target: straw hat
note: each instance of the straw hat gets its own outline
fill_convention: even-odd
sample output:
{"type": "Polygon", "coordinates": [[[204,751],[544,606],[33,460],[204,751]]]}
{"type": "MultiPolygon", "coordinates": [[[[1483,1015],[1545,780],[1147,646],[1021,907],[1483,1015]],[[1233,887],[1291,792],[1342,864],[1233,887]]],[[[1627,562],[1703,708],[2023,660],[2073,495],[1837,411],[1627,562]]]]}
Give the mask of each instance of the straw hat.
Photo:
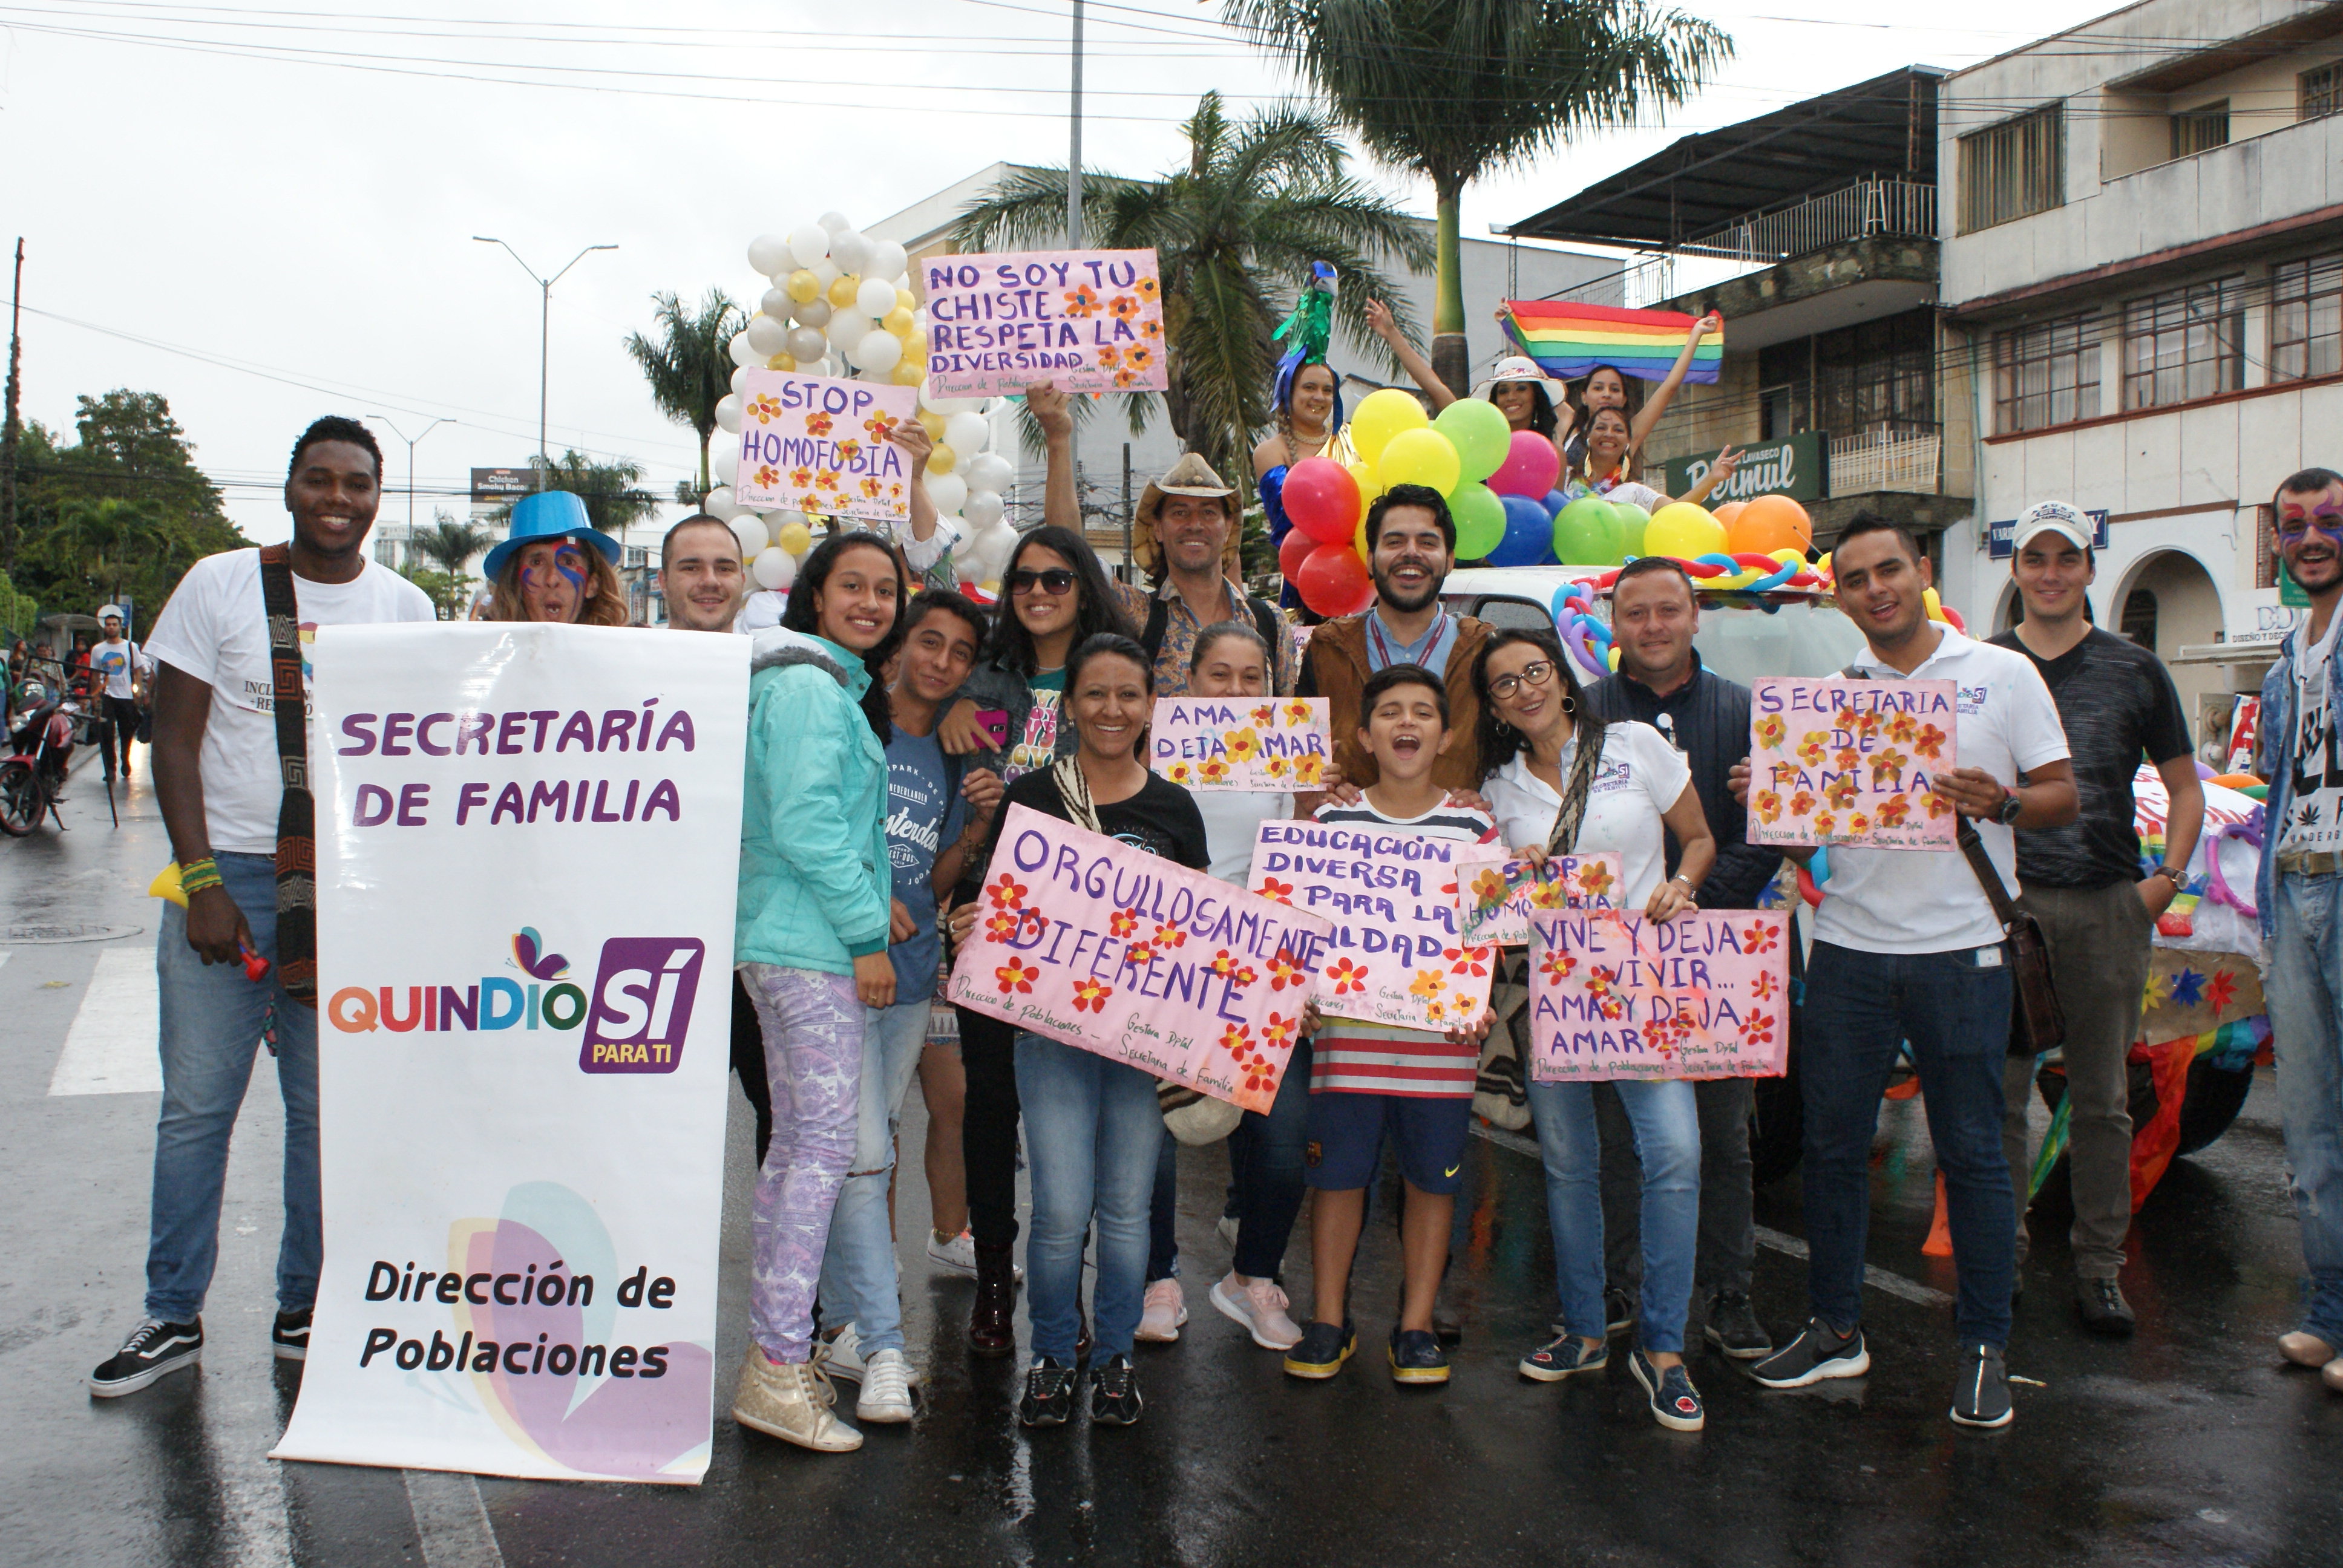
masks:
{"type": "Polygon", "coordinates": [[[1230,503],[1226,508],[1232,524],[1231,548],[1235,548],[1236,524],[1242,508],[1235,502],[1236,489],[1223,482],[1201,454],[1191,452],[1182,455],[1171,468],[1147,485],[1135,509],[1132,545],[1133,554],[1141,567],[1152,575],[1161,569],[1161,556],[1152,531],[1164,497],[1219,498],[1230,503]]]}
{"type": "Polygon", "coordinates": [[[1527,382],[1536,387],[1546,400],[1549,408],[1555,407],[1564,400],[1564,386],[1550,377],[1532,358],[1517,355],[1499,359],[1491,376],[1474,387],[1472,397],[1491,402],[1495,386],[1510,382],[1527,382]]]}

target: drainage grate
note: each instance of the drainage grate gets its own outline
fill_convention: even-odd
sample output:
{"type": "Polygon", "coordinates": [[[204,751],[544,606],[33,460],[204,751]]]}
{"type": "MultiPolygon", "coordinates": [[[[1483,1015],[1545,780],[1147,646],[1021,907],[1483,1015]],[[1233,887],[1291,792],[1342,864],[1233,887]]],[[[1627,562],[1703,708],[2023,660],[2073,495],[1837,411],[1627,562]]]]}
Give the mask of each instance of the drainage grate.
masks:
{"type": "Polygon", "coordinates": [[[0,943],[17,944],[55,944],[108,940],[140,934],[144,928],[135,925],[52,924],[11,926],[0,931],[0,943]]]}

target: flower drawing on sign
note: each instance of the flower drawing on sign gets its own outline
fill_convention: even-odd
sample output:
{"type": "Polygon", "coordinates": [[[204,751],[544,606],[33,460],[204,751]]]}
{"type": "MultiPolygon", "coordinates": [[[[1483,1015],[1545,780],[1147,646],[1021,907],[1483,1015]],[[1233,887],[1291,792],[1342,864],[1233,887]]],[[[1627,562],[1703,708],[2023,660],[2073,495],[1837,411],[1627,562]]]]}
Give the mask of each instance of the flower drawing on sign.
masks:
{"type": "Polygon", "coordinates": [[[1933,760],[1940,759],[1942,748],[1948,737],[1932,723],[1922,727],[1913,742],[1915,750],[1920,755],[1933,760]]]}
{"type": "Polygon", "coordinates": [[[1148,276],[1140,277],[1135,286],[1135,291],[1142,300],[1153,302],[1159,296],[1159,282],[1155,276],[1148,276]]]}
{"type": "Polygon", "coordinates": [[[1474,876],[1471,892],[1479,909],[1484,911],[1497,908],[1506,901],[1509,894],[1505,879],[1500,871],[1493,868],[1484,868],[1474,876]]]}
{"type": "Polygon", "coordinates": [[[1835,809],[1844,810],[1852,809],[1860,786],[1859,778],[1850,770],[1835,778],[1825,788],[1824,793],[1826,800],[1835,809]]]}
{"type": "Polygon", "coordinates": [[[1468,947],[1454,947],[1444,949],[1443,955],[1452,974],[1468,974],[1476,978],[1487,974],[1491,950],[1484,946],[1468,947]]]}
{"type": "Polygon", "coordinates": [[[1816,837],[1826,839],[1835,831],[1838,820],[1834,813],[1826,811],[1815,814],[1812,822],[1813,830],[1816,837]]]}
{"type": "Polygon", "coordinates": [[[1154,318],[1149,318],[1141,323],[1140,329],[1142,337],[1149,339],[1156,339],[1161,336],[1162,328],[1161,321],[1154,318]]]}
{"type": "Polygon", "coordinates": [[[1226,948],[1218,950],[1213,958],[1205,966],[1209,972],[1226,978],[1233,976],[1238,970],[1240,962],[1226,948]]]}
{"type": "Polygon", "coordinates": [[[1855,747],[1842,748],[1837,751],[1834,759],[1834,766],[1838,771],[1851,773],[1861,765],[1861,753],[1855,747]]]}
{"type": "Polygon", "coordinates": [[[1417,997],[1429,999],[1436,996],[1445,989],[1445,980],[1440,970],[1435,968],[1418,970],[1409,988],[1410,993],[1417,997]]]}
{"type": "Polygon", "coordinates": [[[1952,803],[1943,796],[1932,792],[1927,798],[1926,807],[1928,819],[1933,822],[1956,809],[1952,803]]]}
{"type": "Polygon", "coordinates": [[[1550,910],[1564,908],[1567,902],[1567,884],[1564,879],[1557,878],[1550,880],[1534,879],[1530,884],[1530,900],[1534,908],[1550,910]]]}
{"type": "Polygon", "coordinates": [[[772,422],[779,417],[782,411],[779,399],[769,394],[757,396],[748,403],[747,411],[761,424],[772,422]]]}
{"type": "Polygon", "coordinates": [[[1085,285],[1066,292],[1064,308],[1066,315],[1079,318],[1086,318],[1096,315],[1102,306],[1096,293],[1085,285]]]}
{"type": "Polygon", "coordinates": [[[1168,922],[1158,922],[1155,927],[1152,941],[1158,949],[1175,949],[1184,946],[1187,933],[1177,926],[1168,922]]]}
{"type": "Polygon", "coordinates": [[[2237,987],[2235,977],[2225,970],[2214,974],[2207,984],[2205,1000],[2207,1005],[2217,1010],[2226,1010],[2236,1001],[2237,987]]]}
{"type": "Polygon", "coordinates": [[[1762,953],[1774,950],[1779,944],[1780,926],[1775,923],[1758,920],[1743,929],[1741,934],[1743,949],[1747,953],[1762,953]]]}
{"type": "Polygon", "coordinates": [[[1251,711],[1251,717],[1256,726],[1264,729],[1273,728],[1275,707],[1274,703],[1264,703],[1253,708],[1251,711]]]}
{"type": "Polygon", "coordinates": [[[817,470],[815,483],[818,489],[835,491],[840,489],[840,475],[838,470],[827,469],[817,470]]]}
{"type": "Polygon", "coordinates": [[[1289,950],[1281,947],[1270,961],[1271,988],[1272,991],[1281,990],[1289,985],[1300,986],[1305,984],[1309,977],[1294,960],[1289,950]]]}
{"type": "Polygon", "coordinates": [[[1290,770],[1290,760],[1282,757],[1269,757],[1264,759],[1262,764],[1263,771],[1272,779],[1283,779],[1290,770]]]}
{"type": "Polygon", "coordinates": [[[1322,776],[1325,759],[1316,753],[1307,753],[1293,759],[1292,776],[1295,783],[1307,786],[1316,784],[1322,776]]]}
{"type": "Polygon", "coordinates": [[[1591,898],[1598,898],[1605,895],[1614,879],[1605,864],[1600,861],[1592,861],[1583,866],[1578,872],[1579,890],[1583,895],[1591,898]]]}
{"type": "MultiPolygon", "coordinates": [[[[1295,885],[1279,881],[1274,876],[1265,874],[1262,884],[1255,890],[1258,895],[1290,906],[1295,885]]],[[[1284,950],[1281,950],[1280,956],[1285,957],[1284,950]]]]}
{"type": "Polygon", "coordinates": [[[1141,312],[1141,303],[1135,297],[1119,294],[1109,302],[1109,311],[1118,321],[1128,322],[1136,318],[1141,312]]]}
{"type": "Polygon", "coordinates": [[[1541,965],[1541,971],[1555,981],[1566,979],[1574,972],[1578,962],[1577,956],[1558,950],[1549,950],[1541,965]]]}
{"type": "Polygon", "coordinates": [[[1007,942],[1016,934],[1021,922],[1018,914],[1003,910],[987,918],[984,928],[986,939],[997,943],[1007,942]]]}
{"type": "Polygon", "coordinates": [[[996,881],[984,890],[996,910],[1017,910],[1021,908],[1030,890],[1023,885],[1017,882],[1010,873],[1003,872],[996,881]]]}
{"type": "Polygon", "coordinates": [[[1277,1012],[1270,1012],[1262,1025],[1262,1038],[1264,1045],[1272,1047],[1283,1044],[1292,1038],[1298,1030],[1298,1020],[1286,1018],[1277,1012]]]}
{"type": "Polygon", "coordinates": [[[1774,1037],[1775,1020],[1774,1016],[1765,1012],[1753,1010],[1744,1026],[1743,1034],[1748,1043],[1760,1045],[1770,1043],[1774,1037]]]}
{"type": "Polygon", "coordinates": [[[850,465],[861,451],[861,442],[849,438],[838,443],[838,450],[841,462],[850,465]]]}
{"type": "Polygon", "coordinates": [[[1097,364],[1102,368],[1115,368],[1121,364],[1121,353],[1114,345],[1102,345],[1098,347],[1095,357],[1097,364]]]}
{"type": "Polygon", "coordinates": [[[769,489],[776,486],[779,477],[778,469],[769,465],[759,465],[754,476],[754,483],[759,487],[769,489]]]}
{"type": "Polygon", "coordinates": [[[1012,957],[1008,963],[996,969],[996,980],[1004,996],[1019,992],[1031,994],[1032,988],[1032,981],[1038,978],[1038,969],[1012,957]]]}
{"type": "Polygon", "coordinates": [[[1144,940],[1127,944],[1124,952],[1123,962],[1135,968],[1143,967],[1151,961],[1153,955],[1153,947],[1144,940]]]}
{"type": "Polygon", "coordinates": [[[1257,1054],[1242,1063],[1242,1069],[1246,1074],[1245,1087],[1250,1091],[1263,1091],[1274,1090],[1276,1078],[1275,1071],[1266,1058],[1257,1054]]]}
{"type": "Polygon", "coordinates": [[[1849,818],[1846,827],[1846,831],[1851,837],[1861,838],[1868,833],[1872,826],[1870,819],[1859,812],[1849,818]]]}
{"type": "Polygon", "coordinates": [[[900,418],[882,409],[875,412],[869,419],[865,420],[862,427],[874,443],[886,441],[890,432],[900,424],[900,418]]]}
{"type": "Polygon", "coordinates": [[[1787,804],[1787,810],[1795,816],[1803,817],[1809,815],[1813,811],[1817,799],[1808,790],[1800,789],[1794,794],[1787,804]]]}
{"type": "Polygon", "coordinates": [[[866,477],[860,483],[860,488],[862,495],[868,499],[879,499],[884,492],[885,487],[880,479],[874,477],[866,477]]]}
{"type": "Polygon", "coordinates": [[[1184,760],[1172,764],[1165,776],[1170,782],[1184,785],[1192,781],[1193,771],[1190,764],[1184,760]]]}
{"type": "Polygon", "coordinates": [[[808,467],[799,467],[790,472],[790,483],[793,487],[800,491],[809,490],[813,482],[813,470],[808,467]]]}
{"type": "Polygon", "coordinates": [[[1137,372],[1128,367],[1114,371],[1113,383],[1117,389],[1127,389],[1137,385],[1140,377],[1137,372]]]}
{"type": "Polygon", "coordinates": [[[1252,1046],[1251,1030],[1244,1025],[1232,1022],[1224,1030],[1219,1042],[1221,1048],[1240,1058],[1249,1053],[1252,1046]]]}
{"type": "Polygon", "coordinates": [[[1136,930],[1139,917],[1136,910],[1126,909],[1117,910],[1110,915],[1108,922],[1111,935],[1117,938],[1127,938],[1136,930]]]}
{"type": "Polygon", "coordinates": [[[1780,819],[1783,809],[1783,800],[1779,794],[1771,790],[1760,790],[1751,797],[1751,803],[1757,810],[1761,822],[1770,825],[1780,819]]]}
{"type": "Polygon", "coordinates": [[[1827,748],[1828,735],[1826,731],[1813,731],[1805,733],[1796,753],[1808,768],[1818,767],[1827,748]]]}
{"type": "Polygon", "coordinates": [[[1880,724],[1879,715],[1875,711],[1866,711],[1857,715],[1854,729],[1859,737],[1869,738],[1876,734],[1880,724]]]}
{"type": "Polygon", "coordinates": [[[1836,729],[1849,731],[1855,728],[1856,717],[1855,710],[1851,707],[1843,707],[1835,714],[1834,722],[1836,729]]]}
{"type": "Polygon", "coordinates": [[[1910,805],[1909,797],[1896,794],[1880,802],[1876,809],[1877,822],[1883,827],[1899,827],[1905,825],[1910,805]]]}
{"type": "Polygon", "coordinates": [[[1112,993],[1113,989],[1093,979],[1085,979],[1074,986],[1072,1004],[1077,1010],[1090,1010],[1102,1015],[1105,1001],[1112,993]]]}
{"type": "Polygon", "coordinates": [[[1751,983],[1750,993],[1753,998],[1763,1000],[1771,998],[1780,990],[1780,983],[1769,970],[1760,972],[1751,983]]]}
{"type": "Polygon", "coordinates": [[[1423,1010],[1424,1020],[1429,1023],[1439,1023],[1444,1021],[1448,1014],[1448,1008],[1440,1000],[1426,1000],[1423,1010]]]}
{"type": "Polygon", "coordinates": [[[1143,372],[1152,366],[1155,358],[1155,352],[1142,344],[1133,346],[1125,352],[1125,364],[1135,372],[1143,372]]]}
{"type": "Polygon", "coordinates": [[[1907,754],[1896,750],[1891,746],[1875,755],[1871,760],[1874,789],[1885,789],[1895,787],[1910,758],[1907,754]]]}
{"type": "Polygon", "coordinates": [[[1249,760],[1260,751],[1260,739],[1255,729],[1248,727],[1225,734],[1222,739],[1223,745],[1232,759],[1241,761],[1249,760]]]}
{"type": "Polygon", "coordinates": [[[2182,970],[2172,977],[2170,993],[2173,1005],[2184,1008],[2197,1006],[2202,999],[2202,989],[2207,977],[2204,972],[2192,968],[2182,970]]]}
{"type": "Polygon", "coordinates": [[[1338,997],[1365,989],[1369,976],[1368,970],[1347,957],[1340,957],[1324,972],[1324,978],[1332,984],[1333,994],[1338,997]]]}
{"type": "Polygon", "coordinates": [[[1231,985],[1236,990],[1240,992],[1249,988],[1259,978],[1257,972],[1249,966],[1241,966],[1230,979],[1231,985]]]}
{"type": "Polygon", "coordinates": [[[1908,712],[1898,712],[1888,721],[1887,739],[1892,742],[1909,744],[1915,739],[1917,732],[1917,721],[1915,716],[1908,712]]]}
{"type": "Polygon", "coordinates": [[[1755,733],[1762,749],[1770,749],[1778,748],[1786,732],[1786,725],[1779,715],[1769,714],[1758,720],[1755,727],[1755,733]]]}
{"type": "Polygon", "coordinates": [[[834,427],[834,417],[828,413],[814,411],[808,414],[805,420],[805,427],[808,435],[815,437],[827,437],[834,427]]]}
{"type": "Polygon", "coordinates": [[[1198,766],[1199,778],[1204,782],[1214,783],[1222,781],[1229,776],[1230,767],[1226,759],[1214,757],[1206,759],[1198,766]]]}

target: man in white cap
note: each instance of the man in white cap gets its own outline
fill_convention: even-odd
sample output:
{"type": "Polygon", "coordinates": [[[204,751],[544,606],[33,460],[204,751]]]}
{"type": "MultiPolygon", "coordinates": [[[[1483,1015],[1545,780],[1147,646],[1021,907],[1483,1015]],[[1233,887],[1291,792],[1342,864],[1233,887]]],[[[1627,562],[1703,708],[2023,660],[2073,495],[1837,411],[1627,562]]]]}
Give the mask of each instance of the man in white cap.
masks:
{"type": "Polygon", "coordinates": [[[108,725],[104,749],[105,776],[109,784],[116,776],[117,753],[120,773],[126,779],[130,770],[131,747],[135,738],[139,703],[146,690],[146,675],[140,665],[140,647],[125,637],[125,613],[119,605],[107,604],[99,610],[106,638],[90,650],[90,668],[104,682],[101,697],[103,715],[108,725]]]}
{"type": "MultiPolygon", "coordinates": [[[[2015,523],[2011,570],[2024,609],[2021,622],[1990,640],[2031,660],[2056,703],[2069,749],[2080,814],[2065,826],[2016,830],[2019,902],[2043,927],[2066,1028],[2063,1056],[2069,1115],[2074,1216],[2070,1231],[2078,1311],[2087,1328],[2104,1335],[2128,1335],[2136,1319],[2117,1282],[2131,1212],[2127,1053],[2137,1031],[2156,920],[2184,885],[2205,812],[2187,719],[2172,679],[2153,651],[2092,626],[2087,598],[2096,569],[2090,519],[2069,503],[2046,500],[2028,508],[2015,523]],[[2142,755],[2159,769],[2169,799],[2162,865],[2141,878],[2132,779],[2142,755]]],[[[2027,1120],[2037,1062],[2030,1053],[2006,1060],[2004,1139],[2017,1212],[2016,1259],[2021,1270],[2030,1249],[2025,1217],[2030,1189],[2027,1120]]]]}

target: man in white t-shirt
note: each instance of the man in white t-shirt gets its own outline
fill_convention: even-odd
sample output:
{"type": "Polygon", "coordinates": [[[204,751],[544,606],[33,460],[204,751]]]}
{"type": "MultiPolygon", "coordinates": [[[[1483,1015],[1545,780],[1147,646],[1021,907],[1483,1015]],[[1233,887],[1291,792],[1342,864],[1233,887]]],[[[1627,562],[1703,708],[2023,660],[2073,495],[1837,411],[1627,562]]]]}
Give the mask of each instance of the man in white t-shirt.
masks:
{"type": "MultiPolygon", "coordinates": [[[[1958,1280],[1956,1317],[1963,1358],[1951,1417],[1957,1425],[1999,1428],[2012,1419],[2003,1355],[2010,1328],[2015,1256],[2014,1202],[2001,1137],[2004,1070],[2012,1014],[2011,952],[1969,859],[1956,850],[1891,850],[1832,848],[1805,987],[1800,1065],[1805,1121],[1804,1196],[1812,1317],[1795,1338],[1752,1372],[1765,1387],[1788,1388],[1863,1374],[1871,1365],[1861,1328],[1871,1146],[1886,1080],[1906,1041],[1919,1074],[1934,1151],[1945,1185],[1958,1280]]],[[[1864,678],[1949,680],[1956,686],[1956,767],[1935,775],[1933,790],[1974,822],[2005,888],[2016,894],[2014,828],[2052,829],[2075,820],[2079,805],[2058,710],[2038,672],[2024,655],[1971,639],[1926,613],[1931,568],[1907,529],[1862,512],[1843,530],[1832,558],[1837,601],[1869,643],[1852,671],[1864,678]]],[[[1734,769],[1736,794],[1745,797],[1745,765],[1734,769]]]]}
{"type": "MultiPolygon", "coordinates": [[[[201,1355],[200,1314],[216,1260],[218,1217],[231,1133],[264,1032],[276,1057],[286,1115],[283,1231],[277,1269],[274,1353],[297,1361],[305,1356],[321,1256],[316,1010],[287,992],[278,970],[276,862],[283,783],[273,706],[274,679],[259,549],[246,548],[207,557],[187,570],[151,633],[146,651],[156,665],[152,751],[156,795],[186,893],[185,908],[165,904],[156,947],[163,1095],[156,1149],[145,1321],[86,1382],[93,1396],[133,1393],[201,1355]],[[258,980],[247,978],[246,953],[268,963],[258,980]]],[[[333,416],[314,422],[295,446],[283,498],[293,522],[290,558],[307,700],[312,635],[318,625],[435,620],[432,601],[404,578],[367,558],[363,547],[379,502],[381,451],[363,424],[333,416]]]]}
{"type": "Polygon", "coordinates": [[[2281,1352],[2297,1364],[2320,1366],[2328,1387],[2343,1392],[2343,474],[2317,467],[2290,476],[2274,495],[2275,531],[2287,572],[2311,603],[2262,687],[2258,771],[2269,783],[2256,900],[2265,953],[2265,991],[2276,1047],[2278,1091],[2290,1180],[2309,1281],[2301,1326],[2280,1338],[2281,1352]]]}
{"type": "Polygon", "coordinates": [[[101,711],[107,723],[104,759],[106,779],[109,783],[116,778],[117,755],[121,776],[127,778],[140,698],[145,693],[146,678],[140,646],[125,636],[125,618],[120,605],[108,604],[99,611],[105,636],[90,651],[91,668],[102,681],[101,711]]]}

